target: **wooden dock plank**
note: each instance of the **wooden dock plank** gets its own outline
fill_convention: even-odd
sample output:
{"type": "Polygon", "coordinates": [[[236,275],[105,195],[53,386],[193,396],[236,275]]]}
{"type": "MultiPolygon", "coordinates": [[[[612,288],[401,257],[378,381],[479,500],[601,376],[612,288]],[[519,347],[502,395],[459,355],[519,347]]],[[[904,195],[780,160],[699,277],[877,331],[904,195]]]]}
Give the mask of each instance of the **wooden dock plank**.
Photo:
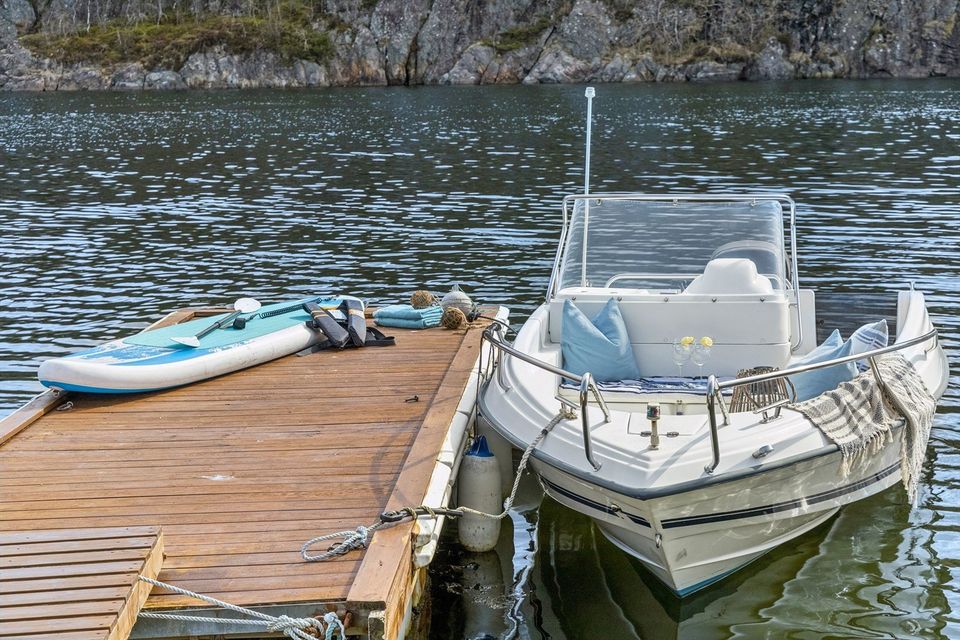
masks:
{"type": "MultiPolygon", "coordinates": [[[[410,527],[404,524],[388,537],[378,531],[374,546],[328,562],[304,563],[298,553],[303,540],[373,522],[388,504],[418,504],[478,351],[480,331],[392,330],[398,345],[387,349],[350,349],[284,359],[175,390],[127,396],[70,395],[69,409],[56,411],[50,396],[19,414],[16,429],[0,419],[0,462],[0,573],[14,575],[10,580],[0,577],[0,599],[13,597],[21,609],[40,616],[55,588],[73,595],[81,625],[96,625],[94,607],[114,600],[135,560],[120,560],[107,541],[110,537],[136,539],[141,525],[162,525],[167,557],[158,579],[247,606],[291,603],[347,603],[351,591],[363,596],[362,604],[384,601],[405,577],[410,560],[410,527]],[[390,576],[370,571],[383,560],[390,576]],[[88,538],[70,537],[70,529],[84,529],[88,538]],[[90,567],[99,563],[112,573],[92,573],[90,567]],[[46,555],[38,567],[19,566],[46,555]],[[107,533],[100,539],[90,527],[107,533]]],[[[151,608],[205,606],[200,603],[154,587],[144,607],[151,608]]],[[[183,312],[165,323],[189,319],[194,315],[183,312]]]]}
{"type": "Polygon", "coordinates": [[[121,586],[68,589],[61,589],[54,591],[35,591],[4,595],[4,606],[40,605],[58,603],[62,601],[73,602],[80,602],[110,600],[124,598],[130,590],[128,585],[121,586]]]}
{"type": "MultiPolygon", "coordinates": [[[[462,397],[468,373],[476,361],[479,351],[479,343],[463,341],[454,356],[407,457],[400,475],[387,503],[387,510],[395,510],[405,506],[422,504],[441,444],[446,434],[451,419],[462,397]]],[[[404,590],[412,566],[408,559],[411,553],[413,522],[407,521],[393,527],[377,531],[348,595],[348,600],[383,603],[386,608],[385,637],[395,637],[399,634],[406,597],[404,590]]]]}
{"type": "Polygon", "coordinates": [[[151,587],[139,581],[139,575],[156,578],[163,562],[163,533],[158,527],[123,528],[67,529],[22,533],[4,532],[0,539],[0,638],[24,636],[57,638],[61,634],[84,633],[86,637],[114,640],[126,640],[151,587]],[[83,549],[83,545],[92,545],[95,549],[83,549]]]}
{"type": "Polygon", "coordinates": [[[55,408],[64,400],[64,394],[60,394],[50,390],[46,390],[32,399],[13,413],[5,417],[0,424],[0,446],[21,432],[34,422],[55,408]]]}

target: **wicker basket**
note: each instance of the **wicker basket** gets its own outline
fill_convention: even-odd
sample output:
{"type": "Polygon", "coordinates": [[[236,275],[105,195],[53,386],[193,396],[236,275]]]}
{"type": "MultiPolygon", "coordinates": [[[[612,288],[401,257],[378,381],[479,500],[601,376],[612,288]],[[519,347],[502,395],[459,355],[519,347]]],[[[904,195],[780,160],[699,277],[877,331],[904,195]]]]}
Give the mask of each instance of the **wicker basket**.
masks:
{"type": "MultiPolygon", "coordinates": [[[[733,393],[730,406],[730,412],[738,412],[759,411],[765,408],[791,398],[785,381],[783,377],[735,387],[733,393]]],[[[737,372],[737,379],[778,371],[776,367],[762,366],[749,369],[743,369],[737,372]]]]}

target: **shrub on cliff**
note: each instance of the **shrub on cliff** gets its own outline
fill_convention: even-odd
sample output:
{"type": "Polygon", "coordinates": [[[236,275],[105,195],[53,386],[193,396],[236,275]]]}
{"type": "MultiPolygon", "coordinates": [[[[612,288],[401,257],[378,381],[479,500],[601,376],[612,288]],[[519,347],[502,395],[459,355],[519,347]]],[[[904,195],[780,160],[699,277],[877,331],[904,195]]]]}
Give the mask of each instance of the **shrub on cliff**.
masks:
{"type": "Polygon", "coordinates": [[[165,16],[158,21],[145,21],[130,23],[120,20],[92,26],[88,30],[65,34],[36,33],[20,36],[22,44],[37,54],[69,64],[84,62],[111,64],[122,62],[139,62],[148,68],[179,69],[191,54],[220,46],[228,53],[241,54],[256,51],[270,51],[288,59],[303,59],[322,63],[333,55],[334,47],[327,32],[314,27],[309,12],[302,7],[289,4],[266,16],[231,16],[223,15],[191,16],[176,18],[165,16]]]}

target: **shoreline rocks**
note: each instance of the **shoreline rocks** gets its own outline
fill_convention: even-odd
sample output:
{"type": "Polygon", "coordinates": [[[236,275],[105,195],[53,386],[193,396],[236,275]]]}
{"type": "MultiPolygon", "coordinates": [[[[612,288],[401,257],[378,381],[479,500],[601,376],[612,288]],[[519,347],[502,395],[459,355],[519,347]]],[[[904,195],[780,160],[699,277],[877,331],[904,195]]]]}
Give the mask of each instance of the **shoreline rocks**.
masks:
{"type": "Polygon", "coordinates": [[[266,49],[237,54],[217,45],[190,54],[179,68],[147,68],[139,62],[66,64],[36,55],[21,44],[16,33],[43,27],[27,0],[0,0],[0,90],[167,90],[269,88],[414,84],[463,84],[623,82],[723,82],[819,78],[960,77],[960,30],[957,26],[957,9],[935,0],[901,4],[879,16],[871,12],[870,0],[851,0],[837,5],[827,0],[757,0],[777,21],[777,36],[758,41],[730,42],[731,34],[719,34],[714,42],[705,36],[712,27],[692,4],[663,0],[654,14],[649,7],[607,0],[493,0],[478,4],[447,0],[324,0],[322,7],[329,19],[315,27],[328,30],[335,53],[322,63],[300,59],[290,60],[266,49]]]}

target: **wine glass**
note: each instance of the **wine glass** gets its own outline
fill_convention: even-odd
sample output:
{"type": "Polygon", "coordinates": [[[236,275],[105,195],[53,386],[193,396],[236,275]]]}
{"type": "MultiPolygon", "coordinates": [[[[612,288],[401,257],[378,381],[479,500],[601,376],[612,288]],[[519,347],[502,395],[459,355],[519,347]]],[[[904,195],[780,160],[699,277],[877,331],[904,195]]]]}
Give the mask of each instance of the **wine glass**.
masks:
{"type": "Polygon", "coordinates": [[[692,344],[693,340],[684,337],[673,340],[673,360],[679,369],[679,377],[683,378],[683,365],[692,358],[692,344]]]}
{"type": "Polygon", "coordinates": [[[691,355],[691,359],[699,368],[698,377],[703,378],[703,366],[709,359],[711,355],[711,349],[712,343],[702,339],[694,345],[691,355]]]}

